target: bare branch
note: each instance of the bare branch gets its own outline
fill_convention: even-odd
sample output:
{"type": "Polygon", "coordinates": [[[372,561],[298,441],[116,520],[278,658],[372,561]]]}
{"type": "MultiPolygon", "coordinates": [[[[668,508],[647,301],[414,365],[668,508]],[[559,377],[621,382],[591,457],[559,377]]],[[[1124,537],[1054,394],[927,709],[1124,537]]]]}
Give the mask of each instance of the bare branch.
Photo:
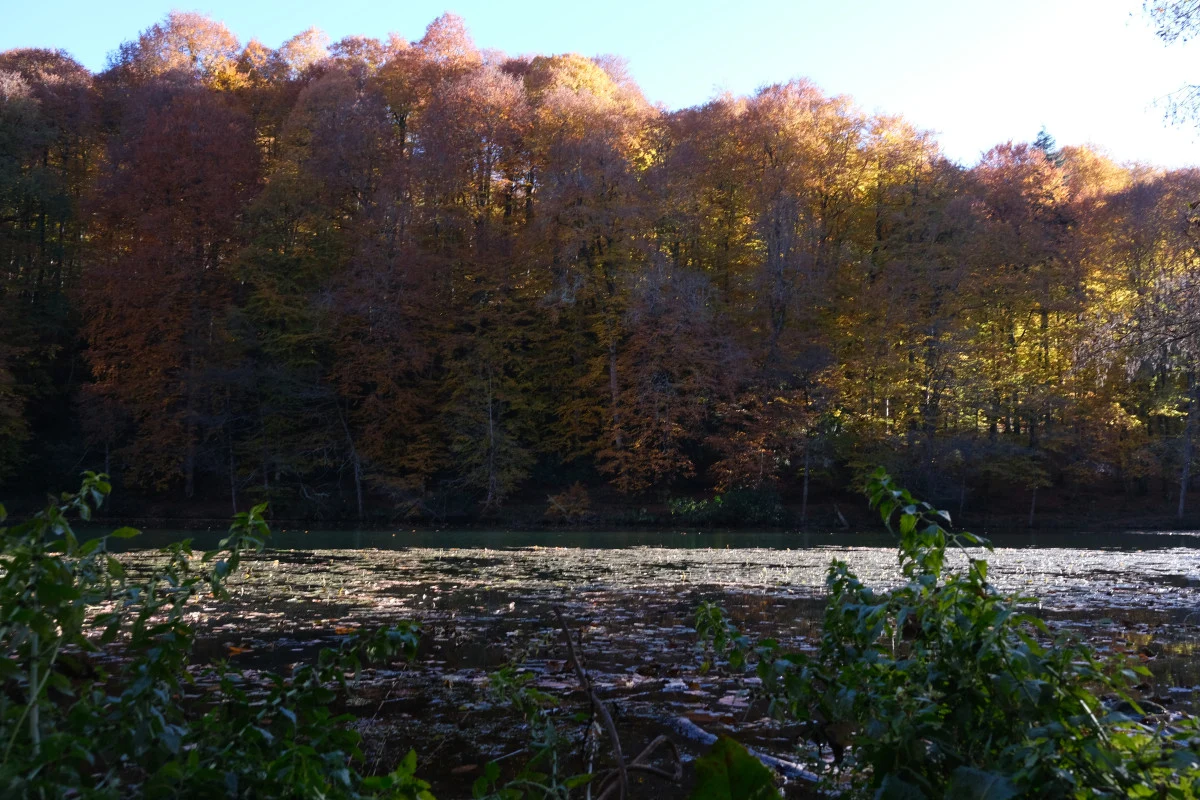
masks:
{"type": "Polygon", "coordinates": [[[1185,42],[1195,36],[1200,27],[1200,0],[1143,0],[1143,10],[1154,23],[1156,35],[1169,44],[1179,41],[1185,42]]]}
{"type": "Polygon", "coordinates": [[[608,709],[596,694],[589,676],[578,656],[567,625],[561,611],[557,607],[554,611],[562,631],[562,635],[567,648],[570,661],[585,693],[589,698],[593,708],[609,735],[618,770],[619,799],[624,800],[628,795],[628,776],[619,735],[608,709]]]}

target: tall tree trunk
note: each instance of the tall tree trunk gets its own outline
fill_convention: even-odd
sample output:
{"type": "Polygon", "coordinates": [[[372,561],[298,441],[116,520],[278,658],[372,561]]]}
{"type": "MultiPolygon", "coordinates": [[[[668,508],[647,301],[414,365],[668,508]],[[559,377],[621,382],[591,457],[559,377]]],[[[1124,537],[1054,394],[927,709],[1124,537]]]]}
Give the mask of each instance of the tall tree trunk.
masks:
{"type": "Polygon", "coordinates": [[[619,402],[619,390],[617,372],[617,344],[615,336],[610,339],[609,350],[609,370],[611,401],[611,411],[613,431],[614,449],[620,451],[623,447],[623,435],[620,425],[619,402]]]}
{"type": "Polygon", "coordinates": [[[801,523],[801,529],[806,529],[809,491],[810,465],[811,439],[806,441],[803,474],[803,487],[802,500],[801,523]]]}
{"type": "Polygon", "coordinates": [[[364,508],[362,484],[362,467],[360,459],[355,449],[352,454],[353,460],[354,476],[356,497],[357,513],[357,518],[361,521],[364,517],[364,508]]]}
{"type": "Polygon", "coordinates": [[[486,401],[487,407],[487,492],[484,505],[485,510],[490,511],[495,503],[498,492],[498,480],[496,472],[496,445],[495,418],[492,385],[492,378],[489,367],[486,385],[487,385],[486,401]]]}
{"type": "Polygon", "coordinates": [[[186,432],[187,438],[184,462],[185,492],[185,497],[190,498],[194,497],[195,487],[195,470],[196,450],[194,438],[194,430],[193,425],[189,422],[186,426],[186,432]]]}
{"type": "Polygon", "coordinates": [[[357,518],[361,521],[364,517],[364,507],[362,485],[362,465],[353,440],[346,418],[339,405],[338,410],[338,415],[346,437],[353,470],[357,508],[357,518]]]}
{"type": "Polygon", "coordinates": [[[232,512],[235,516],[238,512],[236,476],[236,466],[234,448],[232,436],[229,437],[229,474],[232,512]]]}
{"type": "Polygon", "coordinates": [[[189,357],[187,374],[186,378],[185,431],[186,440],[184,462],[185,496],[190,499],[194,496],[195,482],[196,445],[194,388],[195,384],[195,356],[193,352],[189,357]]]}
{"type": "Polygon", "coordinates": [[[1187,374],[1188,388],[1188,411],[1183,440],[1182,460],[1177,518],[1182,519],[1185,513],[1187,493],[1191,476],[1191,465],[1193,454],[1193,436],[1200,398],[1197,397],[1197,388],[1194,371],[1189,370],[1187,374]]]}
{"type": "Polygon", "coordinates": [[[264,495],[269,496],[270,487],[269,472],[269,462],[267,444],[267,438],[261,402],[258,405],[258,412],[260,427],[260,435],[262,443],[261,454],[261,462],[263,477],[263,485],[264,495]]]}
{"type": "Polygon", "coordinates": [[[1027,527],[1031,528],[1034,527],[1037,497],[1039,487],[1035,485],[1032,491],[1031,503],[1029,511],[1028,522],[1027,527]]]}

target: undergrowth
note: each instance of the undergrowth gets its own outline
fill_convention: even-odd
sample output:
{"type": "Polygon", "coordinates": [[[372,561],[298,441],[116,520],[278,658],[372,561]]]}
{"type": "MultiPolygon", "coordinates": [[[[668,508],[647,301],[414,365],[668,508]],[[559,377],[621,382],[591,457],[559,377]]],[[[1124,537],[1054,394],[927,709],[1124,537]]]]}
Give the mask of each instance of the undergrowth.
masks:
{"type": "Polygon", "coordinates": [[[202,596],[228,597],[226,583],[246,553],[262,550],[269,535],[264,504],[237,516],[217,549],[194,558],[189,540],[164,549],[164,561],[147,580],[133,581],[108,550],[108,539],[136,537],[138,531],[123,527],[106,536],[80,542],[70,519],[90,520],[111,489],[106,476],[86,472],[80,491],[62,496],[26,522],[0,530],[0,725],[0,797],[155,798],[296,798],[432,800],[427,784],[415,777],[416,757],[412,752],[388,776],[366,776],[358,771],[360,735],[346,727],[353,717],[333,714],[328,706],[366,662],[415,655],[419,631],[412,623],[349,639],[338,649],[324,649],[314,663],[300,666],[289,676],[266,673],[252,683],[226,663],[212,666],[217,689],[207,694],[196,687],[189,665],[196,633],[187,616],[202,596]],[[108,645],[117,643],[120,651],[106,658],[108,645]]]}
{"type": "MultiPolygon", "coordinates": [[[[1024,611],[1035,599],[1002,594],[988,581],[987,542],[948,530],[949,515],[913,498],[879,470],[867,484],[869,501],[897,536],[901,584],[883,591],[864,585],[843,561],[831,564],[823,634],[815,653],[787,652],[773,639],[751,643],[714,604],[700,607],[696,627],[713,656],[734,668],[755,670],[775,716],[803,722],[809,749],[830,792],[897,800],[921,798],[1195,798],[1200,795],[1200,727],[1192,720],[1147,717],[1127,689],[1148,674],[1142,666],[1099,655],[1081,642],[1054,635],[1041,619],[1024,611]]],[[[228,598],[227,584],[245,554],[261,551],[270,536],[262,505],[237,516],[217,549],[196,558],[188,540],[171,546],[148,579],[132,580],[108,548],[109,539],[136,536],[130,527],[81,542],[70,520],[89,520],[111,489],[105,476],[87,473],[80,491],[62,496],[26,522],[0,530],[0,797],[377,798],[433,800],[410,752],[388,776],[363,775],[360,737],[329,706],[368,662],[414,656],[420,631],[411,623],[348,639],[287,676],[267,673],[252,680],[223,662],[211,666],[207,692],[195,682],[191,656],[196,634],[188,616],[205,595],[228,598]]],[[[547,713],[558,701],[536,690],[524,674],[503,670],[492,677],[492,691],[518,709],[529,727],[533,757],[512,780],[502,784],[497,764],[489,764],[473,789],[477,798],[570,797],[594,782],[590,757],[587,774],[571,775],[559,760],[567,744],[547,713]]],[[[727,741],[702,760],[695,797],[770,797],[769,780],[743,749],[727,741]]],[[[569,655],[595,713],[604,710],[573,650],[569,655]]],[[[612,720],[607,721],[617,764],[624,764],[612,720]]],[[[588,716],[591,741],[602,732],[588,716]]]]}
{"type": "Polygon", "coordinates": [[[880,469],[869,478],[866,495],[897,538],[901,585],[882,592],[864,584],[843,561],[833,561],[827,576],[828,598],[821,641],[816,653],[787,652],[773,638],[752,643],[711,603],[698,609],[697,629],[710,651],[736,669],[754,669],[775,716],[802,723],[814,762],[822,771],[827,789],[849,796],[899,800],[926,798],[1192,798],[1200,796],[1200,731],[1194,720],[1147,718],[1127,689],[1149,673],[1144,667],[1114,658],[1103,659],[1084,643],[1053,634],[1042,620],[1026,611],[1036,600],[1002,593],[988,581],[987,542],[970,534],[949,532],[949,514],[917,500],[880,469]]]}

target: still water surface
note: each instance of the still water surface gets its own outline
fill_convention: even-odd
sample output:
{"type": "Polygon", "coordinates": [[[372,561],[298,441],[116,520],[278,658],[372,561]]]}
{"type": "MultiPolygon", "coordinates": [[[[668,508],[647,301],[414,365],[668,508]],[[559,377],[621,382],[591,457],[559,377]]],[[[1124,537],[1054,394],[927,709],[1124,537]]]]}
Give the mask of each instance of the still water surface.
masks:
{"type": "MultiPolygon", "coordinates": [[[[639,547],[682,549],[762,548],[776,550],[871,547],[886,548],[894,547],[894,539],[887,531],[857,532],[812,532],[691,530],[613,531],[552,530],[544,531],[458,530],[372,530],[366,531],[285,529],[273,533],[269,545],[276,549],[318,550],[361,549],[517,549],[530,547],[599,549],[603,550],[639,547]]],[[[999,531],[986,534],[996,548],[1071,549],[1133,551],[1179,548],[1200,549],[1200,531],[1144,531],[1100,532],[1055,530],[1051,531],[999,531]]],[[[224,531],[148,530],[133,540],[111,540],[111,547],[128,550],[155,548],[191,537],[197,549],[215,547],[224,531]]]]}

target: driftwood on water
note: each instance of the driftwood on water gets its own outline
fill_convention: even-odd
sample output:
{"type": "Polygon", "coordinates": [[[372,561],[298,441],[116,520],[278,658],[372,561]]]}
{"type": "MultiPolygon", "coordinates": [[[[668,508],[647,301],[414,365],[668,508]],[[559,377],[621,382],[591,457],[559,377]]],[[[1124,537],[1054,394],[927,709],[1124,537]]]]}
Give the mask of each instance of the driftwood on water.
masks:
{"type": "MultiPolygon", "coordinates": [[[[816,784],[820,779],[817,775],[797,764],[762,752],[754,748],[747,747],[747,752],[771,769],[790,779],[803,781],[816,784]]],[[[717,736],[705,730],[686,717],[678,717],[672,721],[672,729],[682,737],[706,746],[710,746],[718,740],[717,736]]]]}

